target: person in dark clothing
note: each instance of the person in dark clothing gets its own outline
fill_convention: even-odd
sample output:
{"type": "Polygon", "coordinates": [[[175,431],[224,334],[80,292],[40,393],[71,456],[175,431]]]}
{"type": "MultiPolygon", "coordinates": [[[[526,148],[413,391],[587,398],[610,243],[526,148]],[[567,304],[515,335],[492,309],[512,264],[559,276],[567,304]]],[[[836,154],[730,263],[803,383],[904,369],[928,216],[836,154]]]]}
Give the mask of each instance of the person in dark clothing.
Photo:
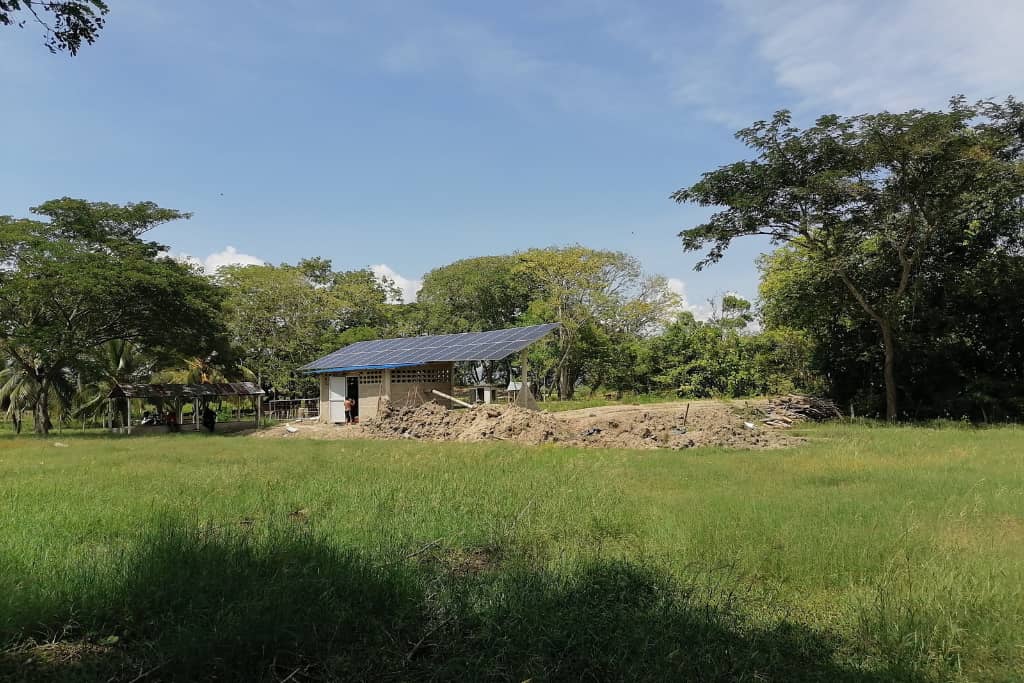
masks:
{"type": "Polygon", "coordinates": [[[171,409],[167,411],[165,418],[165,423],[169,432],[178,432],[179,428],[176,410],[171,409]]]}
{"type": "Polygon", "coordinates": [[[210,433],[214,432],[217,417],[215,413],[208,404],[204,406],[202,414],[202,424],[210,433]]]}

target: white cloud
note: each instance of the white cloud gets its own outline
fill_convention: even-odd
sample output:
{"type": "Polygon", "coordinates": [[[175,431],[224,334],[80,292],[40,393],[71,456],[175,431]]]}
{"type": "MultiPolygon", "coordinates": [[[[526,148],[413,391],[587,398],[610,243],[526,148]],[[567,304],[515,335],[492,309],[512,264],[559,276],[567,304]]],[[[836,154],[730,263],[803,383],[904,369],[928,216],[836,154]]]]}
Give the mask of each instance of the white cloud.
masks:
{"type": "Polygon", "coordinates": [[[841,113],[851,114],[888,108],[894,110],[945,105],[950,96],[961,92],[971,98],[1004,96],[1018,92],[1024,84],[1020,66],[1024,61],[1024,41],[1020,41],[1020,27],[1024,25],[1024,4],[1018,0],[901,0],[882,3],[875,0],[779,0],[769,3],[758,0],[723,0],[723,5],[753,41],[758,56],[770,67],[776,83],[800,96],[803,106],[816,109],[838,108],[841,113]]]}
{"type": "Polygon", "coordinates": [[[684,281],[678,278],[667,278],[667,286],[675,293],[685,300],[686,294],[686,286],[684,281]]]}
{"type": "Polygon", "coordinates": [[[667,278],[667,284],[670,290],[677,294],[681,299],[680,311],[687,311],[692,313],[697,320],[707,321],[710,318],[712,311],[709,304],[693,304],[688,301],[686,290],[686,285],[684,281],[678,278],[667,278]]]}
{"type": "Polygon", "coordinates": [[[392,281],[401,291],[402,302],[407,303],[415,302],[417,294],[422,285],[422,280],[404,277],[389,266],[385,264],[370,265],[371,270],[378,279],[382,279],[386,278],[392,281]]]}
{"type": "Polygon", "coordinates": [[[204,261],[204,266],[207,271],[212,273],[216,271],[219,267],[229,265],[263,265],[267,262],[265,260],[245,253],[238,252],[236,248],[229,245],[224,250],[208,255],[204,261]]]}
{"type": "Polygon", "coordinates": [[[266,261],[258,257],[239,252],[235,247],[229,245],[219,252],[210,253],[205,259],[200,259],[189,254],[181,252],[170,252],[170,256],[177,260],[194,264],[199,266],[208,274],[215,274],[218,268],[228,265],[264,265],[266,261]]]}

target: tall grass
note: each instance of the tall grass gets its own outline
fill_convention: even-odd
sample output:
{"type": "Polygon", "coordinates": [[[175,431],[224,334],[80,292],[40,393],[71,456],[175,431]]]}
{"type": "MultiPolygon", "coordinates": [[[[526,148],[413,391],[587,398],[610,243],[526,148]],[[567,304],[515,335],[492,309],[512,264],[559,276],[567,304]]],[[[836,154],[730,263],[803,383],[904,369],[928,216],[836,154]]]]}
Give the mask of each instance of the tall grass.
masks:
{"type": "Polygon", "coordinates": [[[546,680],[1012,680],[1024,678],[1024,432],[1011,428],[979,430],[835,426],[811,429],[809,446],[781,452],[642,452],[396,442],[279,441],[187,433],[142,439],[65,438],[66,449],[34,438],[0,439],[0,678],[197,680],[449,679],[546,680]]]}

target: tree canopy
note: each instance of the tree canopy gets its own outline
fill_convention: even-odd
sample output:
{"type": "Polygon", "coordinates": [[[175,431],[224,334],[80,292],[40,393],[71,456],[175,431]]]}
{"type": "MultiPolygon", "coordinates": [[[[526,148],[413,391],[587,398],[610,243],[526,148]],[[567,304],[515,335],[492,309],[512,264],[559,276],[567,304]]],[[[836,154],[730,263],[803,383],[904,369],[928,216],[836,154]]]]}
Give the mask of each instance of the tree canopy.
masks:
{"type": "Polygon", "coordinates": [[[417,299],[425,331],[438,334],[471,331],[483,331],[515,326],[523,318],[529,305],[533,285],[530,279],[517,269],[518,258],[512,254],[463,259],[435,269],[425,275],[417,299]]]}
{"type": "Polygon", "coordinates": [[[395,284],[377,279],[370,270],[334,271],[331,261],[321,258],[301,260],[298,265],[228,266],[220,268],[214,279],[225,294],[224,308],[226,324],[241,363],[256,375],[267,386],[288,394],[303,393],[312,382],[295,374],[298,367],[347,343],[382,336],[388,327],[396,291],[395,284]]]}
{"type": "Polygon", "coordinates": [[[547,363],[556,377],[559,398],[572,398],[578,381],[589,363],[597,363],[597,369],[609,354],[616,354],[629,337],[640,337],[667,321],[680,301],[668,287],[665,277],[646,275],[635,258],[621,252],[598,250],[574,245],[560,248],[533,249],[517,254],[517,270],[535,284],[526,316],[532,321],[561,323],[552,346],[552,356],[547,363]]]}
{"type": "Polygon", "coordinates": [[[1003,103],[986,101],[971,105],[954,98],[948,110],[848,116],[825,115],[805,130],[794,127],[787,111],[740,131],[736,136],[757,153],[755,159],[733,163],[704,174],[698,182],[673,194],[674,200],[719,208],[707,222],[680,232],[686,251],[707,250],[698,270],[721,259],[734,238],[765,234],[775,243],[790,245],[794,258],[809,261],[820,277],[845,289],[848,299],[877,331],[887,417],[895,419],[899,411],[897,356],[918,291],[935,286],[934,274],[972,254],[1010,252],[1021,247],[1024,182],[1021,154],[1024,108],[1012,98],[1003,103]]]}
{"type": "Polygon", "coordinates": [[[47,202],[31,210],[48,221],[0,217],[0,319],[0,351],[37,386],[36,429],[45,431],[49,422],[49,389],[70,368],[74,368],[86,353],[117,339],[171,352],[200,352],[213,347],[222,329],[219,319],[220,290],[188,266],[167,257],[163,246],[138,237],[156,225],[188,216],[147,203],[121,206],[66,198],[47,202]]]}
{"type": "Polygon", "coordinates": [[[89,45],[94,43],[105,24],[105,17],[109,11],[107,3],[102,0],[0,0],[0,26],[16,26],[21,28],[30,23],[36,24],[43,30],[45,37],[45,44],[51,53],[66,52],[72,55],[76,55],[84,42],[89,45]]]}

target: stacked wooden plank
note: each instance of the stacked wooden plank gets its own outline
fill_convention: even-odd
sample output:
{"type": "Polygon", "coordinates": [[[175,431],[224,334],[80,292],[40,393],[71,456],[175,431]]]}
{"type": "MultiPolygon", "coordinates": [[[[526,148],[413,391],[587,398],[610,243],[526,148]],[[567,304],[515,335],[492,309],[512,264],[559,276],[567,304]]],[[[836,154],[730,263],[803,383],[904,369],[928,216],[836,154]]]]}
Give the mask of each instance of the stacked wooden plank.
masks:
{"type": "Polygon", "coordinates": [[[768,416],[762,421],[766,426],[778,428],[787,428],[797,423],[805,421],[822,421],[836,418],[842,416],[834,402],[829,399],[797,395],[789,395],[769,400],[768,416]]]}

